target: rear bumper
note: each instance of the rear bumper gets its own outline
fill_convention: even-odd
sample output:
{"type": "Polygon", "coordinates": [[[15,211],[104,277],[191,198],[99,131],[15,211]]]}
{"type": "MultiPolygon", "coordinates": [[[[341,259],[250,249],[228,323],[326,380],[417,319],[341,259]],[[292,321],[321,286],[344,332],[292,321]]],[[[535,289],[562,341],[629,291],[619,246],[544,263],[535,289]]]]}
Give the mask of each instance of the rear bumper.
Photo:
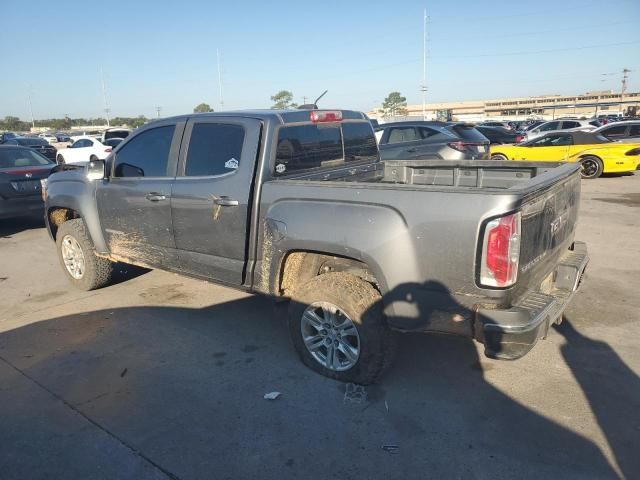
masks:
{"type": "Polygon", "coordinates": [[[0,219],[20,217],[43,216],[44,214],[44,204],[39,195],[37,196],[32,196],[19,198],[5,199],[0,198],[0,219]]]}
{"type": "Polygon", "coordinates": [[[560,260],[555,270],[552,274],[549,291],[530,291],[513,306],[507,309],[478,308],[476,316],[476,336],[485,346],[485,355],[491,358],[504,359],[518,359],[531,350],[539,339],[546,337],[550,325],[561,320],[562,315],[579,286],[581,279],[589,260],[585,243],[575,241],[573,250],[567,252],[560,260]]]}

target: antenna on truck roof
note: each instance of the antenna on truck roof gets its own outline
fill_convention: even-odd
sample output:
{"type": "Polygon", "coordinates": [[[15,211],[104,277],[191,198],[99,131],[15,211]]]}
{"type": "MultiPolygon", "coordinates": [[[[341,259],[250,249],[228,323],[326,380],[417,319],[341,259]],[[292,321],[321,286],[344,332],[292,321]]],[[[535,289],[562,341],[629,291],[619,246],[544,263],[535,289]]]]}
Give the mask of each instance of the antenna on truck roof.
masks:
{"type": "Polygon", "coordinates": [[[328,91],[329,90],[325,90],[320,96],[316,98],[314,102],[310,104],[305,104],[298,106],[298,109],[313,110],[318,109],[317,103],[328,91]]]}

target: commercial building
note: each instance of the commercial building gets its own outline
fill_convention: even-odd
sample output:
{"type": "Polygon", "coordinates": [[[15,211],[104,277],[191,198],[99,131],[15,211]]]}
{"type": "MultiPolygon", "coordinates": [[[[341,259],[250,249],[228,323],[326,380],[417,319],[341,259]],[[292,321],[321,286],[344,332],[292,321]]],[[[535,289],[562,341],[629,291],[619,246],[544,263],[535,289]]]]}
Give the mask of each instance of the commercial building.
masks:
{"type": "MultiPolygon", "coordinates": [[[[549,120],[559,117],[592,117],[602,115],[640,115],[640,92],[615,93],[610,90],[589,92],[576,96],[557,95],[505,98],[488,100],[453,102],[432,103],[426,104],[425,113],[426,119],[449,119],[474,122],[488,120],[520,120],[531,118],[549,120]]],[[[423,112],[422,104],[407,105],[407,117],[394,117],[394,120],[422,118],[423,112]]],[[[371,117],[384,120],[384,116],[381,108],[377,108],[368,113],[371,117]]]]}

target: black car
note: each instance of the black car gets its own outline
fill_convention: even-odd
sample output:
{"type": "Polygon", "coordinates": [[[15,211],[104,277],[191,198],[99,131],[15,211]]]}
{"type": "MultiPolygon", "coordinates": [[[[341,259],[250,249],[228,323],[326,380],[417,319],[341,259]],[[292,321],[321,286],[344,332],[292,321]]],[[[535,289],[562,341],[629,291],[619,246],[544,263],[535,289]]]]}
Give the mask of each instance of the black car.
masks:
{"type": "Polygon", "coordinates": [[[41,179],[47,178],[56,164],[33,149],[11,145],[0,145],[0,218],[6,218],[43,215],[43,203],[41,195],[41,179]]]}
{"type": "Polygon", "coordinates": [[[42,154],[51,160],[55,162],[56,158],[57,150],[52,146],[45,140],[37,137],[15,137],[8,140],[3,144],[8,145],[15,145],[30,148],[35,150],[42,154]]]}
{"type": "Polygon", "coordinates": [[[496,127],[481,125],[479,125],[475,128],[487,138],[488,138],[491,144],[512,144],[521,142],[524,137],[512,130],[508,130],[501,127],[496,127]]]}

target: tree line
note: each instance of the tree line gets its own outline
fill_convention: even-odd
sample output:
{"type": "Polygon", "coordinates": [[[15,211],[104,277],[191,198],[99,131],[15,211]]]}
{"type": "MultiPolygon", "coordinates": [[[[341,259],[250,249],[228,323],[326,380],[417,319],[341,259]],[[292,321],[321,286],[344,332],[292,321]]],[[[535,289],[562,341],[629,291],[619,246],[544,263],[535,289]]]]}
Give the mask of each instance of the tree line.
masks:
{"type": "MultiPolygon", "coordinates": [[[[104,118],[71,118],[67,116],[61,118],[35,120],[35,127],[57,130],[68,130],[75,126],[104,126],[108,121],[104,118]]],[[[406,97],[402,96],[399,92],[395,91],[388,94],[382,104],[382,115],[386,118],[407,115],[407,107],[406,97]]],[[[292,92],[287,90],[281,90],[271,97],[272,109],[284,109],[297,108],[298,104],[293,101],[294,96],[292,92]]],[[[0,120],[0,131],[29,131],[32,126],[31,122],[24,121],[14,116],[6,116],[0,120]]],[[[110,120],[110,124],[117,126],[127,125],[131,128],[137,128],[150,120],[146,116],[140,115],[136,117],[116,117],[110,120]]],[[[208,103],[201,103],[192,109],[194,113],[204,113],[215,111],[208,103]]]]}
{"type": "MultiPolygon", "coordinates": [[[[35,120],[35,128],[47,128],[53,130],[68,130],[76,126],[102,126],[107,124],[106,118],[72,118],[65,116],[66,117],[41,120],[35,120]]],[[[5,116],[4,119],[0,119],[0,130],[15,131],[21,132],[28,131],[32,128],[32,123],[13,116],[5,116]]],[[[110,124],[114,126],[121,126],[126,125],[132,128],[137,128],[149,120],[144,116],[141,115],[136,117],[117,117],[110,119],[110,124]]]]}

